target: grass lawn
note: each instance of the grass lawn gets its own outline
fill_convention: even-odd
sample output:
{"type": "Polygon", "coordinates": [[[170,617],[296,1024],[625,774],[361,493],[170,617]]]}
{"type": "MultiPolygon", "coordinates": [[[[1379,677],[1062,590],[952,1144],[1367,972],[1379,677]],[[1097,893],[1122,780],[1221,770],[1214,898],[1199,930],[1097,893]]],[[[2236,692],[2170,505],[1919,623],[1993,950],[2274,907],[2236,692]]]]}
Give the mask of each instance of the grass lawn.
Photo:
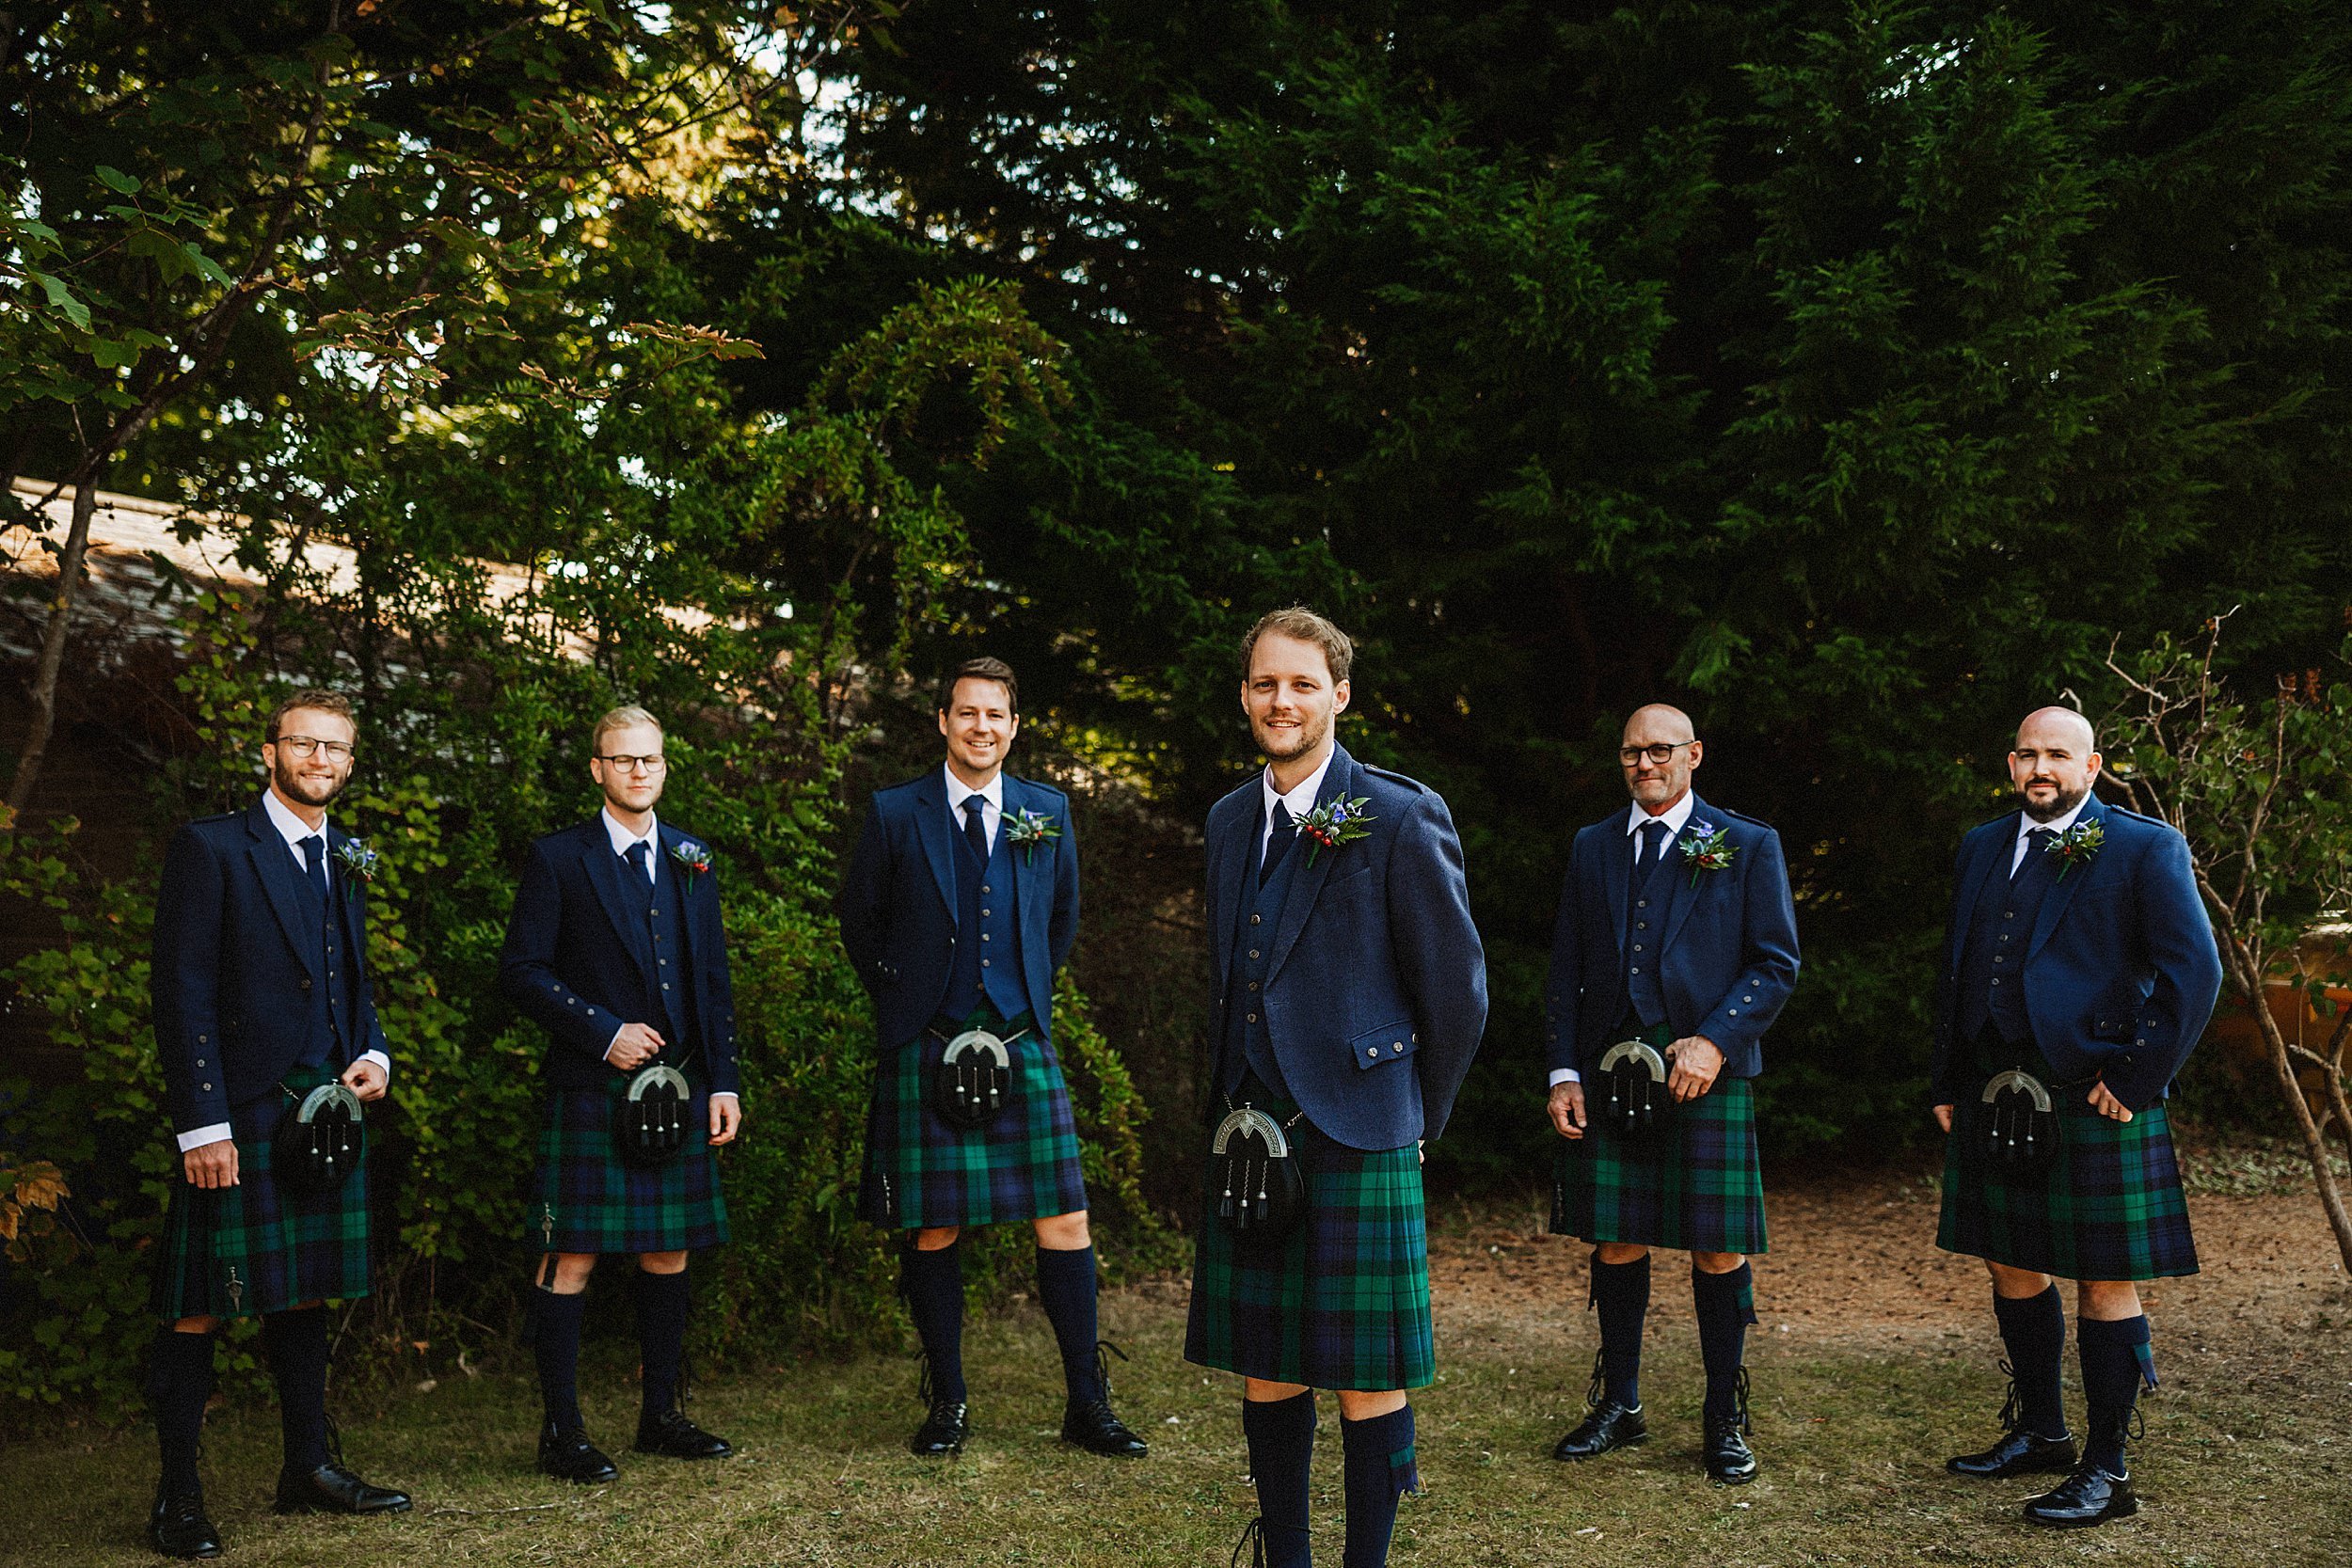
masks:
{"type": "MultiPolygon", "coordinates": [[[[1578,1415],[1593,1343],[1580,1247],[1535,1234],[1525,1214],[1454,1218],[1438,1243],[1440,1383],[1416,1398],[1423,1495],[1404,1504],[1393,1561],[1400,1564],[2042,1563],[2338,1565],[2352,1561],[2352,1306],[2308,1194],[2192,1197],[2208,1272],[2151,1291],[2163,1377],[2134,1466],[2146,1509],[2138,1519],[2064,1536],[2026,1527],[2014,1513],[2031,1484],[1969,1485],[1941,1473],[1943,1456],[1988,1438],[2002,1392],[1979,1272],[1930,1251],[1932,1195],[1883,1186],[1800,1199],[1775,1212],[1775,1251],[1758,1269],[1763,1326],[1752,1337],[1759,1481],[1742,1489],[1711,1488],[1695,1468],[1699,1366],[1679,1260],[1660,1259],[1645,1381],[1654,1436],[1647,1447],[1574,1468],[1550,1462],[1549,1447],[1578,1415]]],[[[608,1347],[584,1378],[591,1426],[624,1465],[618,1483],[581,1491],[541,1479],[531,1466],[535,1399],[522,1362],[340,1413],[355,1468],[416,1494],[414,1513],[382,1521],[278,1520],[266,1511],[278,1441],[271,1409],[217,1411],[208,1428],[208,1491],[234,1563],[306,1565],[971,1563],[1224,1564],[1252,1507],[1232,1382],[1181,1362],[1183,1288],[1163,1280],[1105,1298],[1105,1326],[1136,1358],[1119,1370],[1119,1407],[1154,1446],[1145,1462],[1105,1462],[1062,1449],[1051,1338],[1035,1308],[1021,1305],[975,1329],[967,1356],[979,1435],[960,1461],[919,1463],[899,1446],[918,1417],[908,1361],[708,1369],[693,1414],[739,1446],[734,1461],[691,1465],[626,1454],[635,1399],[620,1347],[608,1347]]],[[[1,1456],[0,1564],[151,1562],[140,1532],[153,1463],[146,1432],[78,1429],[15,1442],[1,1456]]],[[[1327,1398],[1317,1465],[1316,1527],[1321,1561],[1340,1560],[1337,1409],[1327,1398]]]]}

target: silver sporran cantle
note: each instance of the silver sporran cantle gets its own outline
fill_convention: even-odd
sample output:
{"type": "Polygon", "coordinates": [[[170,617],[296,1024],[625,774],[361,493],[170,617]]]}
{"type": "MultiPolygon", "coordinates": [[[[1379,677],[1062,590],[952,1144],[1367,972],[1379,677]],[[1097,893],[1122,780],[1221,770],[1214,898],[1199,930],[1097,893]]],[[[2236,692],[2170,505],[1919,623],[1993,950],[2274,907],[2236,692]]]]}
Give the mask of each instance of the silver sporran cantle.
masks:
{"type": "Polygon", "coordinates": [[[1263,1111],[1246,1105],[1232,1111],[1217,1126],[1212,1139],[1211,1182],[1218,1194],[1216,1220],[1241,1244],[1261,1245],[1278,1243],[1295,1228],[1305,1209],[1305,1184],[1298,1155],[1282,1126],[1263,1111]]]}
{"type": "Polygon", "coordinates": [[[1663,1131],[1674,1104],[1667,1088],[1669,1067],[1666,1059],[1654,1046],[1635,1037],[1613,1043],[1600,1057],[1596,1111],[1612,1131],[1628,1137],[1647,1137],[1663,1131]]]}
{"type": "Polygon", "coordinates": [[[969,1130],[983,1127],[999,1116],[1011,1097],[1011,1054],[1008,1042],[987,1029],[972,1028],[947,1039],[933,1082],[933,1110],[948,1124],[969,1130]]]}
{"type": "Polygon", "coordinates": [[[683,1151],[689,1137],[688,1116],[691,1096],[691,1084],[679,1070],[657,1062],[641,1069],[629,1079],[626,1093],[616,1108],[613,1133],[616,1154],[626,1165],[650,1169],[667,1165],[683,1151]]]}
{"type": "Polygon", "coordinates": [[[317,1085],[292,1102],[281,1116],[272,1138],[272,1174],[278,1182],[297,1194],[313,1195],[333,1189],[359,1166],[364,1149],[364,1110],[358,1094],[338,1081],[317,1085]]]}
{"type": "Polygon", "coordinates": [[[2037,1177],[2048,1169],[2058,1153],[2060,1124],[2052,1091],[2038,1079],[2021,1069],[2010,1069],[1989,1078],[1979,1097],[1978,1148],[1987,1166],[1999,1174],[2017,1177],[2037,1177]]]}

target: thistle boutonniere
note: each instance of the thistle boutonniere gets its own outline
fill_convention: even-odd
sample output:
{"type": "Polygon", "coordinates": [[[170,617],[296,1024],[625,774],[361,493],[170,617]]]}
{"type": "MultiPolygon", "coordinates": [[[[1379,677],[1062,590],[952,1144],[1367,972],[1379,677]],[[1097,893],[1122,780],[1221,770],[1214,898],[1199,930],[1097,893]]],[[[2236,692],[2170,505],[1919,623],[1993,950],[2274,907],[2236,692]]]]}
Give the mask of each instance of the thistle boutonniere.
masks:
{"type": "Polygon", "coordinates": [[[671,847],[670,857],[680,867],[686,890],[690,892],[697,876],[708,872],[712,863],[712,854],[708,847],[691,840],[682,840],[671,847]]]}
{"type": "Polygon", "coordinates": [[[2046,843],[2044,852],[2059,855],[2061,862],[2057,880],[2061,881],[2077,863],[2088,865],[2104,847],[2104,828],[2101,822],[2094,820],[2078,820],[2074,825],[2046,843]]]}
{"type": "Polygon", "coordinates": [[[364,883],[372,882],[380,863],[380,855],[358,839],[346,839],[334,851],[335,858],[349,876],[364,883]]]}
{"type": "Polygon", "coordinates": [[[1739,849],[1727,843],[1728,829],[1706,823],[1694,822],[1688,825],[1679,842],[1679,852],[1691,869],[1691,887],[1696,888],[1701,873],[1720,872],[1729,868],[1739,849]]]}
{"type": "Polygon", "coordinates": [[[1318,853],[1325,847],[1335,851],[1370,834],[1369,823],[1376,819],[1363,810],[1369,798],[1337,799],[1314,809],[1295,819],[1295,831],[1308,840],[1307,865],[1311,867],[1318,853]]]}
{"type": "Polygon", "coordinates": [[[1025,808],[1005,818],[1003,826],[1009,844],[1024,850],[1025,864],[1032,863],[1037,845],[1059,839],[1061,831],[1058,823],[1051,816],[1025,808]]]}

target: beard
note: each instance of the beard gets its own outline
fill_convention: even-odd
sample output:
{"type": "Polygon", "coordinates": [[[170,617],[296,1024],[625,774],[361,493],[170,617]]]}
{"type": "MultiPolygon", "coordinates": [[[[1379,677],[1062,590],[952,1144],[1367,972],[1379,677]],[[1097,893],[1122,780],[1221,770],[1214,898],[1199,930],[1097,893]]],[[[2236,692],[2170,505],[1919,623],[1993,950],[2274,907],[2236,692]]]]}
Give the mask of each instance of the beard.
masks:
{"type": "Polygon", "coordinates": [[[278,766],[273,771],[273,782],[280,793],[291,800],[309,806],[324,808],[339,796],[348,781],[348,774],[331,781],[316,781],[300,776],[288,759],[281,756],[278,766]]]}
{"type": "Polygon", "coordinates": [[[1307,754],[1321,745],[1329,733],[1330,721],[1328,716],[1306,715],[1295,730],[1286,732],[1257,732],[1255,736],[1263,753],[1272,760],[1280,761],[1307,754]],[[1284,734],[1292,737],[1292,743],[1284,746],[1281,742],[1284,734]]]}
{"type": "Polygon", "coordinates": [[[2088,786],[2071,791],[2060,784],[2053,802],[2045,807],[2037,807],[2029,798],[2024,798],[2022,802],[2025,815],[2036,822],[2050,822],[2067,815],[2087,799],[2090,792],[2088,786]]]}

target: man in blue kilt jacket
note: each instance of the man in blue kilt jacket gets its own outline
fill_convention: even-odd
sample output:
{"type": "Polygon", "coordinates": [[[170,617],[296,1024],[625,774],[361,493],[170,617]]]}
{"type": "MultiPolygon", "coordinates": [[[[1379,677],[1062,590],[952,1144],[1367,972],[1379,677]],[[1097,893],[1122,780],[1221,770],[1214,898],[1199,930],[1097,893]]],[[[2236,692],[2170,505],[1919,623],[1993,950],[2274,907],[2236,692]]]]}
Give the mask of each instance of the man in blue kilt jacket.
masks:
{"type": "Polygon", "coordinates": [[[2061,1472],[2065,1480],[2024,1507],[2027,1519],[2057,1528],[2085,1528],[2137,1512],[2124,1451],[2139,1387],[2157,1386],[2137,1281],[2194,1275],[2198,1266],[2164,1100],[2210,1018],[2222,968],[2184,837],[2166,823],[2100,801],[2092,791],[2102,764],[2090,724],[2073,709],[2048,706],[2025,720],[2008,760],[2020,808],[1971,832],[1963,842],[1937,1004],[1932,1082],[1935,1117],[1948,1137],[1938,1246],[1986,1259],[2012,1384],[1998,1442],[1947,1462],[1952,1473],[1979,1479],[2061,1472]],[[2061,1405],[2064,1312],[2055,1275],[2078,1281],[2078,1353],[2088,1413],[2079,1459],[2061,1405]]]}
{"type": "Polygon", "coordinates": [[[1547,995],[1549,1116],[1564,1139],[1556,1161],[1553,1231],[1595,1243],[1589,1295],[1601,1337],[1584,1418],[1556,1445],[1555,1459],[1582,1461],[1647,1438],[1638,1378],[1653,1246],[1687,1250],[1705,1373],[1702,1465],[1715,1481],[1742,1485],[1757,1474],[1749,1431],[1744,1334],[1756,1321],[1750,1256],[1767,1251],[1752,1081],[1762,1071],[1761,1039],[1795,988],[1800,958],[1788,878],[1778,836],[1768,825],[1701,800],[1691,785],[1705,752],[1687,714],[1665,704],[1637,709],[1623,729],[1618,757],[1632,804],[1577,833],[1559,909],[1547,995]]]}
{"type": "Polygon", "coordinates": [[[203,1412],[213,1390],[215,1336],[224,1319],[257,1314],[279,1401],[284,1449],[276,1511],[364,1514],[407,1511],[406,1494],[368,1484],[346,1467],[326,1409],[330,1338],[325,1302],[368,1295],[372,1273],[363,1106],[385,1096],[391,1062],[368,987],[364,889],[375,859],[326,817],[354,768],[356,728],[349,702],[333,691],[297,690],[271,715],[262,753],[269,786],[247,811],[190,822],[170,841],[158,896],[151,979],[153,1025],[180,1159],[154,1282],[160,1321],[147,1384],[163,1461],[149,1538],[164,1555],[192,1560],[220,1556],[220,1535],[206,1514],[197,1463],[203,1412]]]}
{"type": "Polygon", "coordinates": [[[1068,800],[1061,791],[1003,771],[1019,722],[1016,677],[1004,661],[985,657],[960,663],[941,689],[937,723],[947,752],[942,768],[875,794],[835,905],[843,944],[875,1003],[879,1051],[866,1130],[861,1214],[901,1236],[901,1291],[922,1346],[924,1418],[909,1444],[917,1455],[957,1453],[971,1431],[962,1360],[961,1228],[1026,1220],[1035,1231],[1039,1300],[1056,1334],[1067,1384],[1062,1439],[1104,1457],[1141,1457],[1149,1450],[1110,1407],[1105,1346],[1098,1338],[1096,1271],[1074,1117],[1052,1037],[1054,978],[1074,942],[1078,918],[1078,861],[1068,800]]]}
{"type": "Polygon", "coordinates": [[[605,714],[591,730],[589,771],[604,794],[603,809],[588,821],[535,841],[519,884],[499,971],[501,992],[548,1035],[535,1194],[525,1213],[525,1235],[542,1253],[529,1308],[544,1409],[536,1462],[550,1477],[585,1483],[613,1480],[618,1466],[590,1441],[577,1394],[577,1368],[587,1282],[600,1254],[635,1254],[634,1302],[643,1369],[636,1452],[683,1459],[727,1457],[732,1445],[697,1426],[683,1411],[690,1254],[728,1240],[728,1221],[713,1150],[736,1138],[741,1120],[734,1012],[713,851],[655,812],[667,780],[663,729],[648,711],[626,705],[605,714]]]}
{"type": "Polygon", "coordinates": [[[1244,1377],[1243,1425],[1260,1511],[1244,1536],[1258,1564],[1292,1568],[1310,1562],[1309,1488],[1318,1388],[1335,1390],[1341,1407],[1347,1568],[1385,1563],[1401,1494],[1418,1486],[1410,1391],[1435,1378],[1420,1142],[1440,1134],[1483,1035],[1487,1001],[1482,944],[1470,914],[1459,841],[1443,800],[1410,778],[1359,763],[1335,742],[1334,721],[1350,700],[1351,640],[1319,613],[1295,607],[1263,616],[1243,642],[1242,705],[1267,768],[1211,809],[1206,829],[1208,936],[1219,996],[1210,1022],[1218,1117],[1196,1245],[1185,1357],[1244,1377]]]}

